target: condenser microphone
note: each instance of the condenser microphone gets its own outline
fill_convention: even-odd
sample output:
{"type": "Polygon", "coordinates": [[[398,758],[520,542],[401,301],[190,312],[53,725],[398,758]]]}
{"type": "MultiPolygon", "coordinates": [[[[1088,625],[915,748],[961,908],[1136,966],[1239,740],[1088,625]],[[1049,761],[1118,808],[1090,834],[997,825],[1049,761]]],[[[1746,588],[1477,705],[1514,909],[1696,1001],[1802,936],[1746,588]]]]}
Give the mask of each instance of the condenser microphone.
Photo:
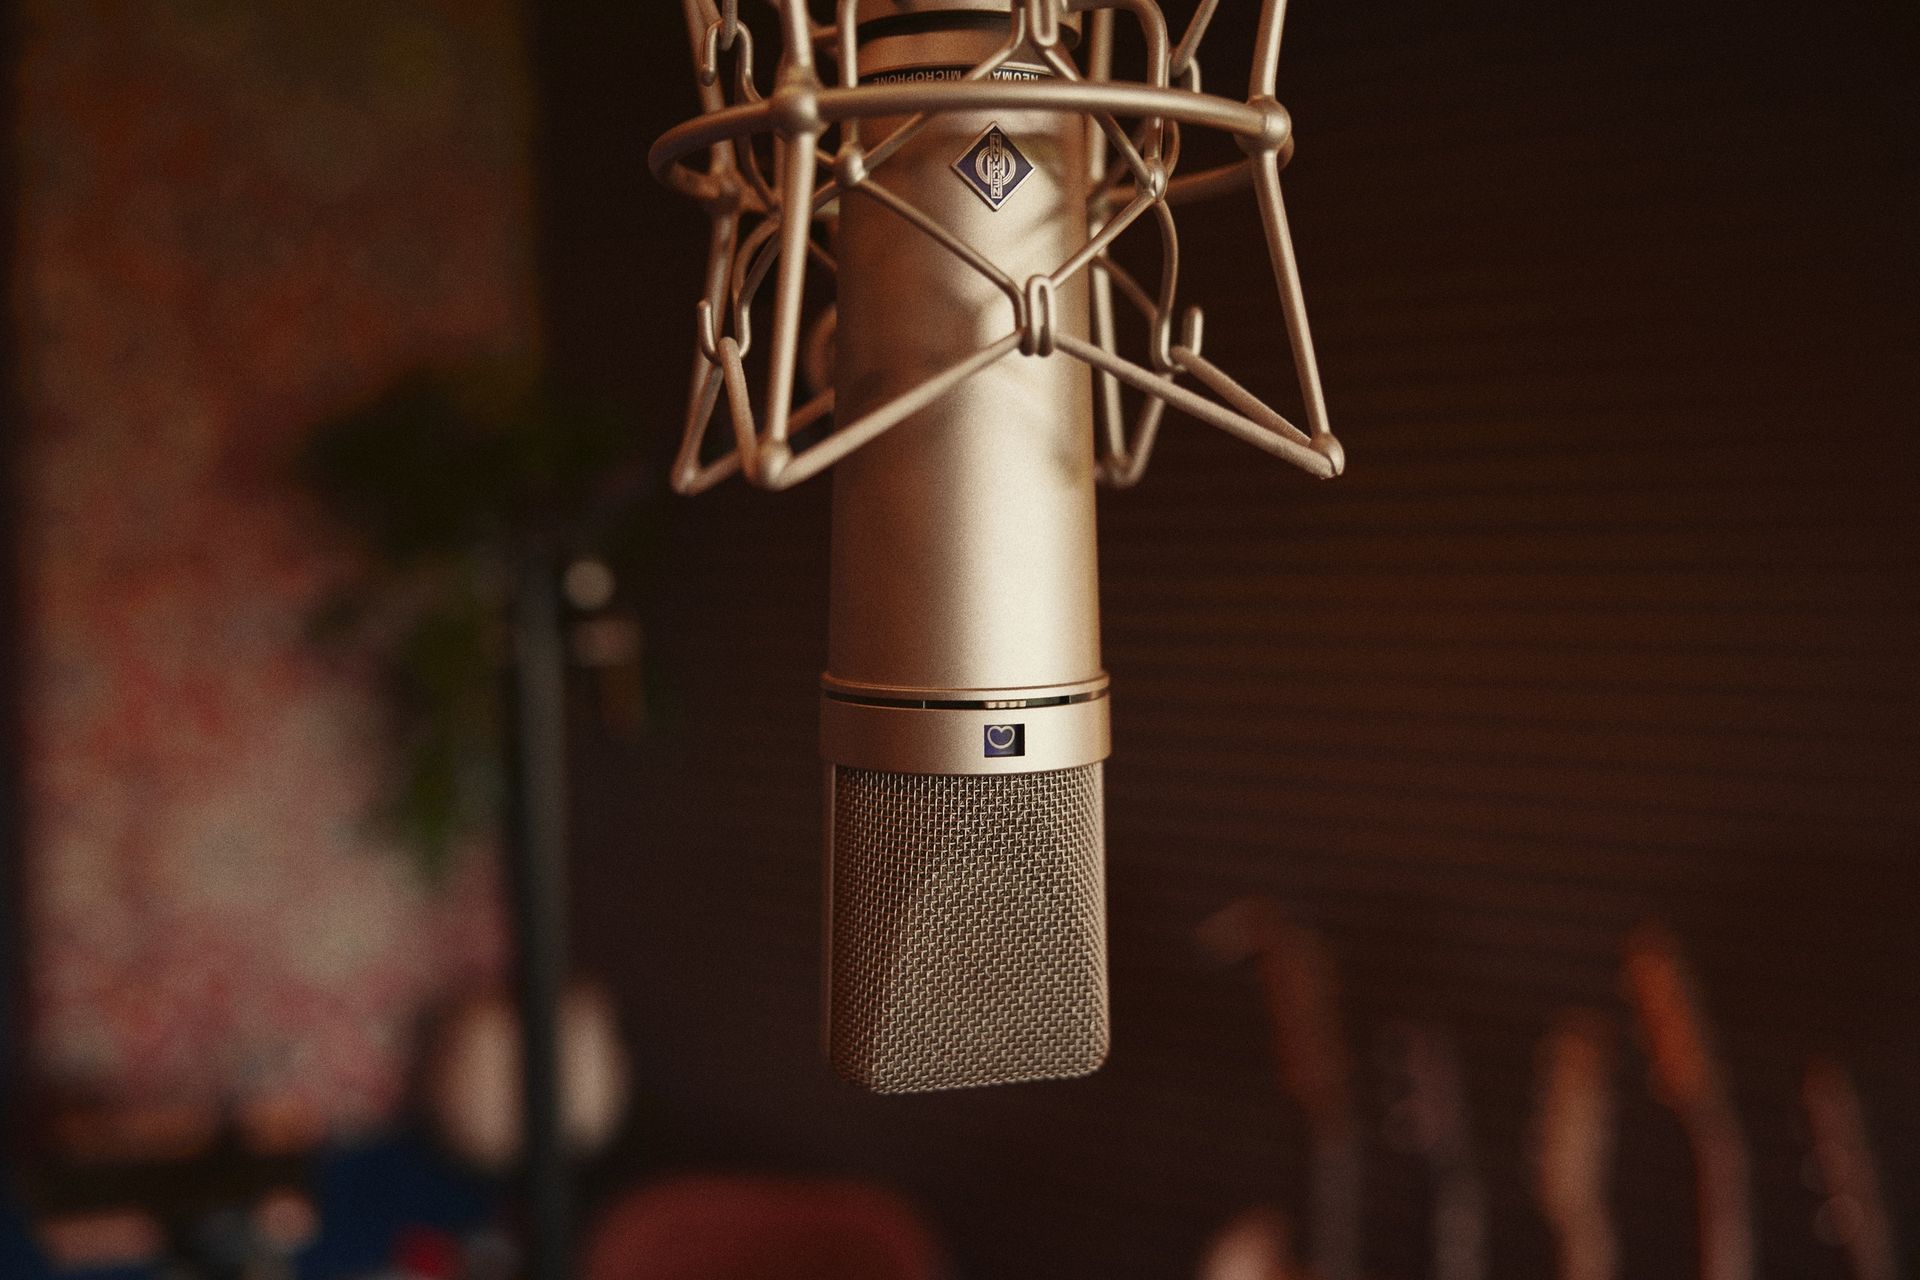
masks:
{"type": "Polygon", "coordinates": [[[1128,486],[1142,474],[1165,407],[1176,407],[1325,478],[1341,471],[1342,454],[1327,425],[1277,178],[1292,147],[1290,119],[1272,96],[1283,2],[1263,0],[1247,102],[1201,94],[1196,53],[1216,6],[1205,3],[1176,44],[1154,0],[836,0],[833,26],[817,26],[803,0],[775,0],[781,39],[778,79],[767,93],[756,83],[752,37],[733,0],[684,0],[704,114],[670,131],[652,150],[654,172],[705,205],[714,225],[689,415],[672,482],[692,494],[734,475],[779,490],[833,468],[829,652],[820,701],[826,788],[826,1049],[838,1074],[877,1093],[902,1093],[1078,1077],[1101,1065],[1109,1044],[1102,766],[1109,752],[1108,680],[1101,663],[1094,491],[1097,478],[1128,486]],[[1178,254],[1170,205],[1252,185],[1258,198],[1312,433],[1297,429],[1203,357],[1198,310],[1175,317],[1178,254]],[[1238,138],[1247,159],[1175,180],[1181,126],[1221,128],[1238,138]],[[1107,251],[1136,222],[1161,231],[1159,288],[1138,283],[1107,251]],[[1138,84],[1111,78],[1118,11],[1141,27],[1148,69],[1138,84]],[[746,371],[756,297],[772,294],[765,399],[756,406],[746,371]],[[831,267],[836,312],[803,344],[802,318],[810,262],[831,267]],[[1144,364],[1119,354],[1113,315],[1117,296],[1141,311],[1151,347],[1144,364]],[[793,391],[803,345],[828,386],[798,405],[793,391]],[[705,444],[723,405],[734,446],[713,457],[705,444]],[[1132,427],[1120,420],[1123,387],[1140,396],[1132,427]],[[802,445],[805,430],[832,415],[833,429],[802,445]]]}
{"type": "MultiPolygon", "coordinates": [[[[836,467],[833,480],[829,656],[822,697],[822,745],[828,768],[828,1054],[841,1075],[876,1091],[900,1092],[1079,1076],[1099,1066],[1109,1047],[1101,766],[1108,753],[1107,678],[1101,667],[1097,589],[1093,385],[1089,367],[1057,352],[995,362],[836,467]]],[[[1087,245],[1087,122],[1077,112],[1006,109],[942,114],[889,158],[886,188],[1015,282],[1046,275],[1087,245]]],[[[939,241],[914,231],[893,204],[856,195],[843,200],[832,241],[839,277],[834,411],[855,419],[1004,336],[1015,320],[1011,298],[939,241]]],[[[875,15],[859,50],[863,84],[918,83],[966,73],[1006,39],[965,12],[928,16],[903,35],[875,15]]],[[[1055,290],[1048,302],[1054,334],[1090,337],[1091,304],[1084,274],[1055,290]]],[[[1003,76],[1052,77],[1045,63],[1027,56],[1003,64],[1003,76]]],[[[862,126],[883,139],[906,119],[883,116],[862,126]]]]}

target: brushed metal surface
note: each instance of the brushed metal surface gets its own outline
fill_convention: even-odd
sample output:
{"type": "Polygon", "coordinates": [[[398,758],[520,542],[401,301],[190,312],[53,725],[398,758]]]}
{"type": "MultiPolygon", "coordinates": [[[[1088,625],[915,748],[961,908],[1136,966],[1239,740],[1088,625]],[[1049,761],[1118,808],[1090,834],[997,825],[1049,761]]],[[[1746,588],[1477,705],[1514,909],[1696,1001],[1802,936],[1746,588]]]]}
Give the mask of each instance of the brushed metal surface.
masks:
{"type": "MultiPolygon", "coordinates": [[[[995,689],[1081,682],[1100,675],[1094,487],[1092,376],[1085,364],[1057,354],[1001,359],[839,464],[834,473],[829,678],[877,688],[995,689]]],[[[1019,319],[1012,300],[981,274],[870,195],[843,196],[836,239],[839,321],[835,383],[836,417],[852,419],[1015,330],[1019,319]]],[[[888,163],[889,189],[945,226],[1017,283],[1052,272],[1086,243],[1086,126],[1071,112],[958,112],[935,118],[888,163]],[[989,206],[953,168],[984,131],[997,124],[1035,170],[998,210],[989,206]]],[[[1058,288],[1054,325],[1082,341],[1089,335],[1089,295],[1083,274],[1058,288]]],[[[900,119],[872,121],[870,137],[883,138],[900,119]]]]}
{"type": "Polygon", "coordinates": [[[823,758],[835,764],[873,770],[920,774],[1007,774],[1057,770],[1103,761],[1110,753],[1109,700],[1104,694],[1086,701],[1039,707],[929,708],[864,705],[824,696],[821,703],[821,746],[823,758]],[[987,756],[983,741],[988,726],[1022,725],[1025,751],[1019,756],[987,756]]]}
{"type": "MultiPolygon", "coordinates": [[[[874,21],[904,17],[963,17],[974,14],[1009,15],[1013,10],[1013,0],[856,0],[856,22],[863,25],[874,21]]],[[[1081,26],[1081,15],[1076,13],[1062,15],[1061,25],[1064,30],[1077,33],[1081,26]]]]}
{"type": "Polygon", "coordinates": [[[863,24],[874,20],[908,15],[921,16],[934,14],[977,13],[1009,14],[1012,10],[1012,0],[857,0],[856,15],[858,22],[863,24]]]}
{"type": "Polygon", "coordinates": [[[851,701],[872,700],[905,701],[1002,703],[1011,702],[1036,702],[1063,699],[1082,700],[1094,694],[1104,694],[1111,684],[1109,678],[1103,673],[1096,677],[1063,685],[1004,687],[990,690],[939,688],[916,688],[906,692],[895,686],[870,686],[825,675],[820,681],[823,692],[851,701]]]}

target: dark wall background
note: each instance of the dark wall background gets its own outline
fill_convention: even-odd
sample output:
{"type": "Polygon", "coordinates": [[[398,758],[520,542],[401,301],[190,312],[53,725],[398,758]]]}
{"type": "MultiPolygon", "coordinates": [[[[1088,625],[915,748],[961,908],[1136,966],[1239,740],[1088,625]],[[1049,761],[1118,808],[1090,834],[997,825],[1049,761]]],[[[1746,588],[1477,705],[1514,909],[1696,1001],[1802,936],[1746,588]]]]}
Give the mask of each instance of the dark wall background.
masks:
{"type": "MultiPolygon", "coordinates": [[[[1438,1020],[1462,1037],[1493,1204],[1497,1275],[1541,1275],[1548,1241],[1524,1185],[1534,1046],[1557,1010],[1582,1003],[1615,1012],[1620,936],[1649,915],[1672,922],[1698,965],[1753,1141],[1767,1275],[1839,1276],[1838,1257],[1814,1239],[1794,1091],[1809,1054],[1836,1051],[1858,1070],[1910,1251],[1920,1242],[1920,950],[1915,936],[1920,522],[1916,512],[1916,13],[1910,4],[1350,4],[1302,0],[1291,17],[1281,87],[1302,139],[1287,190],[1333,411],[1352,458],[1347,479],[1319,486],[1202,427],[1176,419],[1141,490],[1102,499],[1106,644],[1117,718],[1109,811],[1116,1047],[1108,1069],[1086,1083],[889,1103],[837,1087],[818,1058],[815,679],[823,658],[827,484],[774,498],[738,487],[670,507],[669,558],[642,594],[652,651],[676,714],[640,747],[581,732],[576,924],[583,961],[615,982],[634,1043],[643,1116],[605,1180],[688,1167],[823,1170],[883,1178],[921,1197],[973,1276],[1140,1277],[1188,1274],[1210,1231],[1242,1205],[1302,1194],[1299,1124],[1270,1086],[1259,1000],[1250,978],[1209,971],[1191,944],[1194,925],[1237,896],[1269,893],[1326,932],[1342,964],[1361,1057],[1384,1018],[1438,1020]]],[[[549,342],[563,371],[651,405],[644,429],[664,453],[680,425],[703,221],[645,175],[645,145],[694,103],[677,7],[545,0],[534,12],[542,85],[549,342]]],[[[1291,376],[1249,197],[1184,214],[1191,297],[1209,307],[1209,355],[1288,405],[1291,376]]],[[[1618,1195],[1633,1276],[1689,1275],[1693,1253],[1687,1154],[1628,1053],[1618,1195]]],[[[1371,1249],[1379,1275],[1420,1275],[1420,1204],[1389,1156],[1373,1181],[1371,1249]]],[[[1211,85],[1241,83],[1252,4],[1232,4],[1215,38],[1211,85]]]]}

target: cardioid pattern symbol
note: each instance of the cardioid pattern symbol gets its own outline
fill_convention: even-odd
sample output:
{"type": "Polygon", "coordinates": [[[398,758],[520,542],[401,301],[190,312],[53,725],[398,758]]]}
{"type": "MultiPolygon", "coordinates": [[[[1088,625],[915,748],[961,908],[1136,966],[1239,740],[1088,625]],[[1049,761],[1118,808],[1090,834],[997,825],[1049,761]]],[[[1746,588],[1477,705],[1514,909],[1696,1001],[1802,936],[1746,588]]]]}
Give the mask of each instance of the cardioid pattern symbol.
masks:
{"type": "MultiPolygon", "coordinates": [[[[1325,479],[1342,473],[1345,455],[1329,426],[1281,191],[1280,172],[1294,151],[1290,116],[1274,97],[1285,0],[1263,0],[1247,98],[1239,102],[1202,92],[1198,52],[1220,0],[1202,0],[1177,43],[1156,0],[1010,0],[1005,43],[961,79],[862,84],[855,26],[859,0],[835,0],[835,24],[816,24],[803,0],[773,0],[783,45],[778,83],[764,96],[755,81],[752,37],[733,0],[684,0],[704,113],[664,134],[648,157],[655,176],[703,204],[712,223],[705,291],[696,308],[698,345],[688,417],[671,481],[680,493],[699,493],[738,472],[765,489],[785,489],[825,470],[1000,359],[1062,355],[1088,364],[1098,373],[1099,474],[1118,488],[1136,483],[1146,467],[1166,408],[1176,408],[1325,479]],[[834,413],[827,359],[835,318],[830,307],[802,343],[803,302],[810,262],[831,273],[836,263],[813,229],[845,198],[873,199],[995,285],[1010,302],[1014,321],[1003,337],[797,450],[795,436],[834,413]],[[1091,150],[1088,243],[1051,273],[1016,282],[946,226],[883,184],[887,161],[940,114],[1079,112],[1103,141],[1091,150]],[[1180,257],[1173,207],[1249,186],[1258,203],[1303,399],[1307,430],[1295,426],[1202,355],[1202,313],[1176,310],[1180,257]],[[1235,137],[1246,159],[1196,173],[1177,174],[1183,127],[1219,129],[1235,137]],[[1161,278],[1151,290],[1115,261],[1110,251],[1127,229],[1149,220],[1161,233],[1161,278]],[[766,387],[757,408],[743,363],[753,343],[752,307],[771,276],[773,290],[766,387]],[[1084,271],[1091,272],[1092,342],[1055,327],[1055,291],[1084,271]],[[1112,79],[1116,19],[1123,9],[1140,26],[1148,52],[1144,81],[1112,79]],[[1145,362],[1119,354],[1115,322],[1115,292],[1143,314],[1149,334],[1145,362]],[[707,435],[723,399],[734,441],[720,456],[705,461],[707,435]],[[1086,16],[1085,70],[1068,53],[1064,37],[1071,13],[1086,16]],[[1037,79],[1004,74],[1015,59],[1042,61],[1051,74],[1037,79]],[[861,124],[879,117],[905,118],[888,136],[870,141],[861,124]],[[814,395],[794,404],[803,351],[814,395]],[[824,84],[815,50],[831,50],[838,76],[824,84]],[[1131,425],[1123,419],[1122,386],[1142,395],[1131,425]],[[770,138],[771,167],[755,143],[770,138]],[[704,169],[688,162],[705,150],[704,169]]],[[[1021,179],[1014,151],[998,156],[990,129],[972,172],[990,205],[1009,198],[1021,179]]]]}

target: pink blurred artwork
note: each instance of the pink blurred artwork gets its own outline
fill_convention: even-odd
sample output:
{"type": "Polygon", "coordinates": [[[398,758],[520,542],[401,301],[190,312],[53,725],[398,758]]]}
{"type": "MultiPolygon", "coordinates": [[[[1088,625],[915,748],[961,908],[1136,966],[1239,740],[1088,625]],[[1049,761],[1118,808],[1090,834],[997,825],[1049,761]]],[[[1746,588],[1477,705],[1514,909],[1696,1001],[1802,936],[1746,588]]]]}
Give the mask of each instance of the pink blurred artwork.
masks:
{"type": "Polygon", "coordinates": [[[417,1017],[437,998],[496,976],[505,946],[495,858],[476,849],[437,887],[368,824],[368,801],[382,764],[370,691],[308,649],[305,620],[351,548],[286,479],[301,433],[418,364],[528,346],[533,337],[525,94],[512,0],[320,4],[299,0],[231,4],[34,2],[24,5],[18,151],[22,183],[16,309],[29,431],[23,456],[30,852],[26,866],[34,1072],[53,1094],[117,1106],[297,1107],[339,1129],[378,1123],[400,1103],[417,1017]]]}

